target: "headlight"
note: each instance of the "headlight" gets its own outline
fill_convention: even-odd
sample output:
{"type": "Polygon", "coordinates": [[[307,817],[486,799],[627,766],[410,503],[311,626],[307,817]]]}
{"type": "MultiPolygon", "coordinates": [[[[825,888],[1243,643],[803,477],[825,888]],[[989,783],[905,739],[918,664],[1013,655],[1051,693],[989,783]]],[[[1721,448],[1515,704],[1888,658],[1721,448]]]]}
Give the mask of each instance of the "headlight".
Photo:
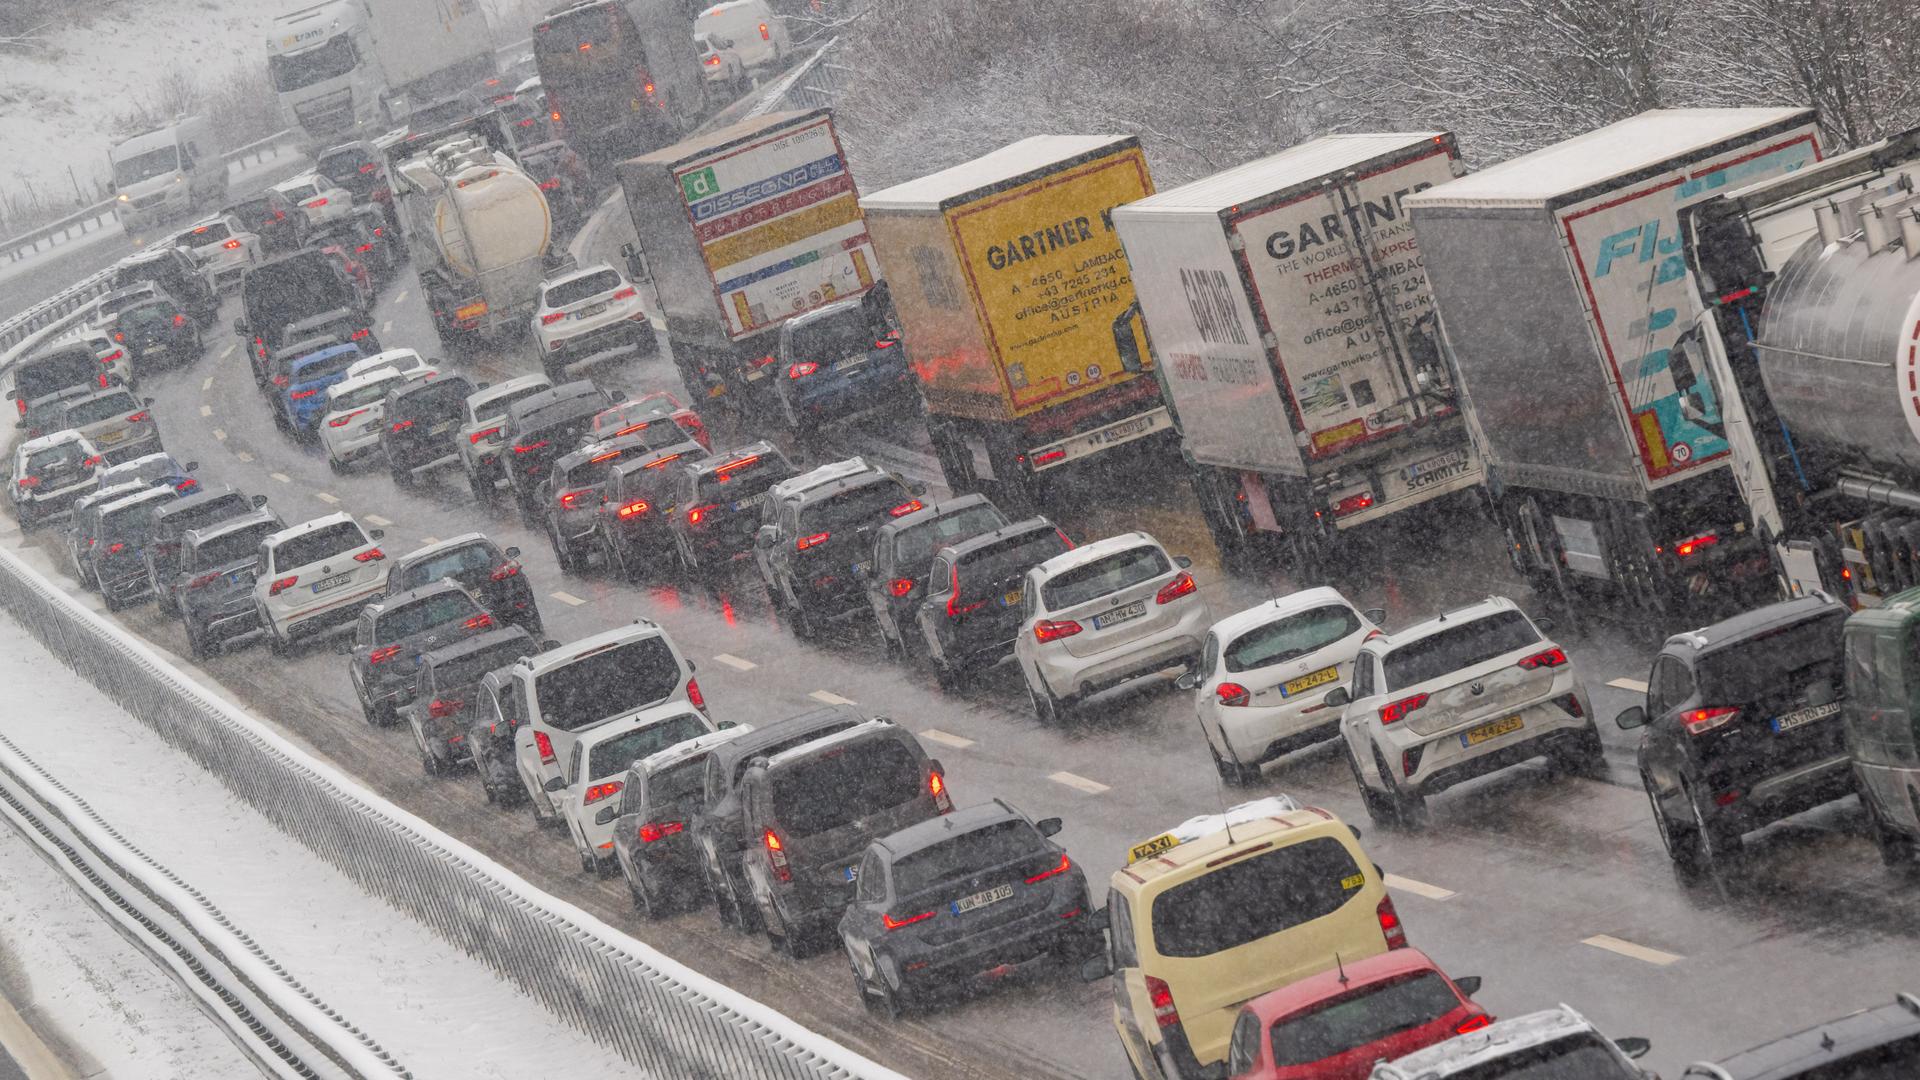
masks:
{"type": "Polygon", "coordinates": [[[128,194],[122,193],[117,196],[118,201],[123,202],[130,202],[128,194]]]}

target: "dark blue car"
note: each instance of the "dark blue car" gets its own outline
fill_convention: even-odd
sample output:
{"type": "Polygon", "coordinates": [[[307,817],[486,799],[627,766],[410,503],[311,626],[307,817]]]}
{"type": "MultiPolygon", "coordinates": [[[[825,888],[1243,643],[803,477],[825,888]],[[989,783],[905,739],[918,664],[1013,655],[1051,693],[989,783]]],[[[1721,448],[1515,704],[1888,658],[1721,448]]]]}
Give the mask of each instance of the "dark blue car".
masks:
{"type": "Polygon", "coordinates": [[[299,435],[310,435],[327,409],[327,388],[343,379],[347,368],[363,356],[356,344],[335,345],[300,357],[291,362],[278,402],[285,426],[299,435]]]}
{"type": "Polygon", "coordinates": [[[781,325],[775,383],[785,423],[796,436],[812,435],[824,422],[909,400],[915,392],[915,381],[900,342],[900,333],[889,316],[884,291],[877,288],[864,296],[830,304],[790,319],[781,325]]]}

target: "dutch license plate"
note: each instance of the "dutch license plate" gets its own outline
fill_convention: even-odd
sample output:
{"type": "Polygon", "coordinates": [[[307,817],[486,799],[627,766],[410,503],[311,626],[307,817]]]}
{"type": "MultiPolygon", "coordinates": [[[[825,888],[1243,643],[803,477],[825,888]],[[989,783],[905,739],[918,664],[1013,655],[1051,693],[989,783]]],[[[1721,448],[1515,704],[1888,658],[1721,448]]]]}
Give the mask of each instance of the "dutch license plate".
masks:
{"type": "Polygon", "coordinates": [[[1145,600],[1140,600],[1094,617],[1093,624],[1096,629],[1104,629],[1143,616],[1146,611],[1145,600]]]}
{"type": "Polygon", "coordinates": [[[1837,714],[1842,710],[1839,702],[1802,709],[1771,719],[1771,727],[1777,733],[1782,733],[1837,714]]]}
{"type": "Polygon", "coordinates": [[[1013,888],[1011,884],[1002,885],[967,896],[953,902],[951,908],[954,914],[960,914],[999,902],[1009,898],[1013,895],[1013,888]]]}
{"type": "Polygon", "coordinates": [[[98,440],[102,444],[112,444],[120,442],[125,438],[126,432],[117,430],[102,433],[98,440]]]}
{"type": "Polygon", "coordinates": [[[867,356],[856,356],[843,359],[835,363],[834,371],[849,371],[863,366],[869,361],[867,356]]]}
{"type": "Polygon", "coordinates": [[[1020,604],[1023,598],[1023,589],[1014,589],[1005,593],[1003,597],[1003,606],[1010,607],[1020,604]]]}
{"type": "Polygon", "coordinates": [[[1402,470],[1404,477],[1410,486],[1419,487],[1432,484],[1459,474],[1465,470],[1467,463],[1466,453],[1462,450],[1455,450],[1406,467],[1402,470]]]}
{"type": "Polygon", "coordinates": [[[1460,735],[1462,747],[1472,746],[1520,729],[1524,726],[1521,716],[1516,714],[1502,719],[1467,730],[1460,735]]]}
{"type": "Polygon", "coordinates": [[[352,572],[347,572],[329,577],[314,583],[311,587],[312,592],[317,593],[324,592],[350,582],[353,576],[352,572]]]}
{"type": "Polygon", "coordinates": [[[1337,680],[1338,676],[1338,665],[1327,667],[1289,681],[1283,686],[1283,696],[1289,696],[1337,680]]]}

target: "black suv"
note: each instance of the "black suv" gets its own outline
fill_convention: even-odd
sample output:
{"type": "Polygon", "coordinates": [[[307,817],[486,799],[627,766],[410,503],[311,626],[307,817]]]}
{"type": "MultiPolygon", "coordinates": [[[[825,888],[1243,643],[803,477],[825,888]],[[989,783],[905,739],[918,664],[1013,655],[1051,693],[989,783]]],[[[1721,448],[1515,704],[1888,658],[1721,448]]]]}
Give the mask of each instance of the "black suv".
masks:
{"type": "Polygon", "coordinates": [[[1854,780],[1842,724],[1843,628],[1850,610],[1829,597],[1817,595],[1774,604],[1668,639],[1648,675],[1647,703],[1621,712],[1616,722],[1624,729],[1647,728],[1638,753],[1639,770],[1662,838],[1679,877],[1690,882],[1712,871],[1740,849],[1743,833],[1854,791],[1854,780]]]}
{"type": "Polygon", "coordinates": [[[119,290],[146,282],[155,283],[201,326],[211,325],[218,316],[220,297],[188,253],[179,247],[163,247],[127,256],[115,265],[110,282],[113,289],[119,290]]]}
{"type": "Polygon", "coordinates": [[[1719,1062],[1694,1064],[1681,1073],[1681,1080],[1902,1080],[1920,1075],[1920,996],[1903,991],[1890,1003],[1863,1010],[1738,1053],[1719,1062]]]}
{"type": "Polygon", "coordinates": [[[1073,547],[1059,527],[1044,517],[1033,517],[943,548],[935,554],[928,576],[928,594],[918,610],[917,620],[942,690],[956,690],[974,668],[991,665],[1011,654],[1021,621],[1024,579],[1030,569],[1073,547]]]}
{"type": "Polygon", "coordinates": [[[799,472],[770,442],[763,441],[723,452],[681,470],[672,495],[674,510],[671,520],[676,551],[684,571],[695,576],[721,569],[741,555],[751,551],[761,518],[761,505],[771,487],[799,472]]]}
{"type": "Polygon", "coordinates": [[[501,548],[484,535],[476,531],[421,547],[396,560],[389,571],[387,595],[397,595],[444,579],[453,581],[464,587],[499,622],[522,627],[535,638],[542,634],[542,624],[531,586],[520,562],[518,547],[501,548]]]}
{"type": "Polygon", "coordinates": [[[385,596],[365,606],[356,620],[354,636],[344,647],[351,657],[350,671],[357,699],[369,724],[382,725],[399,720],[399,710],[415,697],[419,656],[453,642],[484,633],[494,628],[493,619],[457,582],[441,581],[396,595],[385,596]]]}
{"type": "Polygon", "coordinates": [[[227,641],[259,629],[259,607],[254,598],[256,569],[262,541],[285,527],[279,515],[270,509],[262,509],[184,533],[181,539],[180,564],[182,581],[175,594],[192,656],[201,657],[227,641]]]}
{"type": "Polygon", "coordinates": [[[248,268],[241,277],[241,316],[234,321],[234,331],[248,342],[258,363],[291,343],[312,338],[357,345],[366,356],[380,351],[377,337],[372,332],[361,297],[337,260],[316,249],[304,249],[248,268]]]}
{"type": "Polygon", "coordinates": [[[523,515],[532,521],[554,461],[580,445],[595,416],[610,403],[610,395],[588,380],[574,380],[515,401],[508,409],[504,426],[501,461],[508,484],[523,515]]]}
{"type": "Polygon", "coordinates": [[[465,417],[465,401],[476,389],[463,375],[444,375],[399,381],[385,396],[382,426],[379,431],[380,446],[395,483],[404,486],[410,485],[417,470],[458,455],[453,441],[465,417]]]}
{"type": "Polygon", "coordinates": [[[984,495],[970,494],[932,504],[883,524],[874,534],[872,559],[863,574],[866,597],[889,655],[899,660],[920,649],[922,636],[915,622],[915,614],[928,593],[928,576],[935,554],[942,549],[991,532],[1010,524],[1007,516],[984,495]]]}
{"type": "Polygon", "coordinates": [[[399,224],[383,157],[370,142],[362,140],[338,145],[324,149],[314,159],[315,171],[352,194],[356,212],[363,207],[376,208],[388,226],[397,231],[399,224]]]}
{"type": "Polygon", "coordinates": [[[687,827],[699,849],[703,878],[715,900],[720,921],[750,934],[762,929],[758,906],[752,902],[742,857],[750,851],[739,787],[749,766],[758,758],[771,756],[825,735],[851,728],[865,721],[864,715],[847,706],[830,706],[814,709],[761,727],[712,749],[707,759],[700,800],[687,827]]]}
{"type": "Polygon", "coordinates": [[[751,733],[752,726],[736,725],[690,739],[633,761],[623,779],[619,804],[599,811],[597,823],[613,822],[615,857],[637,910],[649,918],[674,907],[691,909],[706,901],[705,883],[700,870],[700,853],[686,827],[700,805],[707,759],[714,747],[751,733]]]}
{"type": "Polygon", "coordinates": [[[594,532],[603,502],[606,484],[614,468],[624,461],[653,456],[664,450],[699,449],[675,425],[659,424],[603,441],[589,443],[554,460],[545,498],[541,503],[540,518],[562,572],[578,571],[594,549],[594,532]]]}
{"type": "Polygon", "coordinates": [[[917,738],[888,718],[874,718],[780,751],[753,756],[741,781],[740,799],[748,847],[744,860],[747,880],[774,950],[802,956],[840,920],[852,898],[861,856],[874,840],[950,812],[954,807],[939,763],[927,757],[917,738]]]}
{"type": "Polygon", "coordinates": [[[304,246],[308,219],[304,210],[296,206],[282,193],[269,189],[230,204],[223,212],[234,216],[245,230],[255,233],[261,238],[262,254],[270,257],[293,252],[304,246]]]}
{"type": "Polygon", "coordinates": [[[865,606],[860,576],[872,554],[874,530],[887,522],[924,509],[923,505],[899,478],[856,457],[821,466],[772,487],[754,540],[756,565],[768,592],[770,605],[802,639],[817,637],[825,621],[861,611],[865,606]]]}
{"type": "Polygon", "coordinates": [[[162,506],[155,511],[148,540],[142,553],[148,583],[163,613],[173,615],[178,613],[176,593],[184,581],[180,558],[182,537],[189,530],[204,528],[252,511],[266,504],[265,496],[249,497],[229,487],[217,486],[202,489],[177,501],[162,506]]]}
{"type": "Polygon", "coordinates": [[[672,556],[674,539],[670,526],[673,496],[680,469],[708,458],[707,450],[689,441],[679,446],[616,462],[604,484],[605,499],[597,509],[593,538],[605,566],[631,581],[663,565],[672,556]]]}
{"type": "Polygon", "coordinates": [[[541,651],[534,638],[523,629],[511,626],[493,629],[435,649],[420,656],[415,699],[399,711],[414,735],[421,757],[423,772],[429,776],[444,776],[470,755],[469,735],[476,719],[489,712],[487,700],[477,691],[486,674],[541,651]]]}

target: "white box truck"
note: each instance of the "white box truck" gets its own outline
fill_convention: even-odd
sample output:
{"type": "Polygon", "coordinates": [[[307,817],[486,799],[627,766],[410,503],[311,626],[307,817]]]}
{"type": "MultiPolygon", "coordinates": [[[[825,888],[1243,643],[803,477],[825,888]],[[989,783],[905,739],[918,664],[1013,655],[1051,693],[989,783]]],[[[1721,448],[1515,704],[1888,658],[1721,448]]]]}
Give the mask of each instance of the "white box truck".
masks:
{"type": "Polygon", "coordinates": [[[1479,484],[1482,473],[1466,437],[1455,386],[1439,355],[1422,253],[1401,205],[1407,196],[1450,181],[1463,170],[1451,134],[1431,132],[1336,135],[1325,137],[1117,208],[1112,217],[1126,252],[1164,385],[1209,527],[1228,554],[1264,534],[1281,542],[1291,564],[1308,569],[1323,561],[1341,531],[1479,484]]]}
{"type": "Polygon", "coordinates": [[[1488,480],[1516,566],[1544,594],[1565,594],[1586,581],[1632,605],[1659,612],[1691,607],[1707,594],[1767,576],[1766,547],[1745,527],[1746,507],[1728,466],[1729,450],[1711,394],[1689,409],[1670,362],[1693,305],[1679,229],[1680,210],[1718,193],[1798,170],[1821,156],[1813,111],[1799,108],[1657,109],[1545,148],[1406,199],[1467,405],[1470,432],[1486,461],[1488,480]]]}
{"type": "Polygon", "coordinates": [[[275,16],[267,41],[268,69],[284,116],[315,148],[384,132],[404,122],[410,112],[472,89],[496,71],[491,35],[479,0],[327,0],[275,16]]]}

